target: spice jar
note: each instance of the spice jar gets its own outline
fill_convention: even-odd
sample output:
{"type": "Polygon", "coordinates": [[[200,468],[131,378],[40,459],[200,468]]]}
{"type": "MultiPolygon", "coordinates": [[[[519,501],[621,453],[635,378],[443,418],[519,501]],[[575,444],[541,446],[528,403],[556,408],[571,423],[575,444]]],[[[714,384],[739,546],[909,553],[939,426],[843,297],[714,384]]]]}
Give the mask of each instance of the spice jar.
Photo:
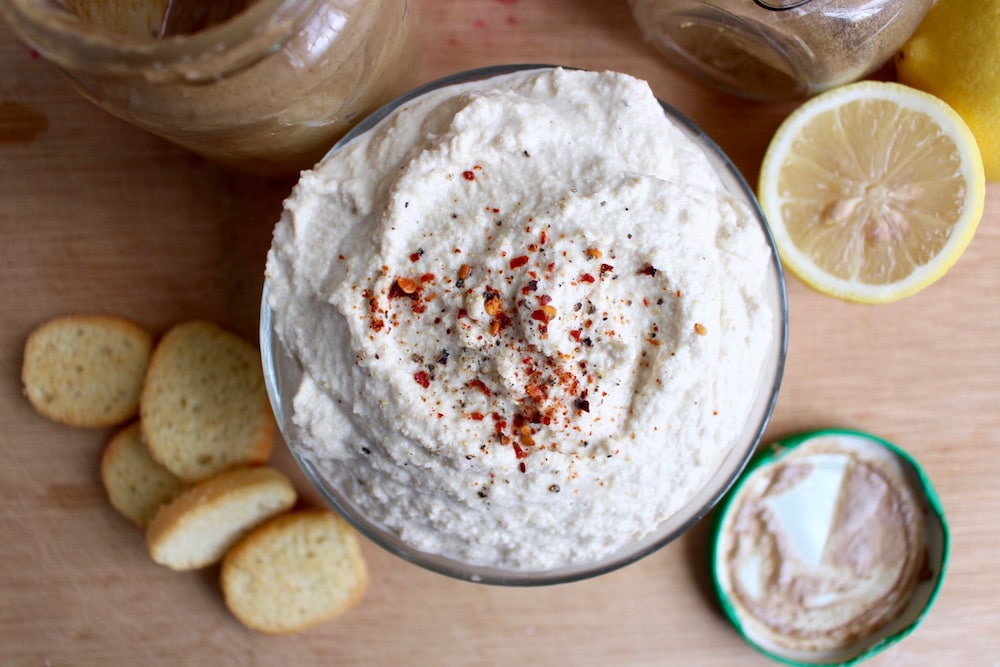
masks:
{"type": "Polygon", "coordinates": [[[415,62],[408,0],[222,0],[4,0],[0,11],[22,39],[65,72],[81,94],[112,114],[209,158],[253,172],[271,175],[294,173],[313,164],[357,121],[410,86],[415,62]]]}
{"type": "Polygon", "coordinates": [[[631,10],[646,39],[679,68],[720,89],[749,98],[768,100],[802,97],[864,77],[886,62],[916,28],[934,0],[630,0],[631,10]]]}

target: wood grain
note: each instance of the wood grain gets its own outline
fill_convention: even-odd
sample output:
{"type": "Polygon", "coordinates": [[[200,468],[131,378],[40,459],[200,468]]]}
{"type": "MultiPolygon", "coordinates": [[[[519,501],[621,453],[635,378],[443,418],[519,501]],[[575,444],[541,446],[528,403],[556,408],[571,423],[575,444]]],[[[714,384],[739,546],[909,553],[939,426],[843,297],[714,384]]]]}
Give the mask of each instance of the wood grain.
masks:
{"type": "MultiPolygon", "coordinates": [[[[19,378],[23,341],[33,326],[67,312],[104,312],[129,316],[159,333],[178,320],[206,316],[252,339],[256,332],[263,263],[274,222],[292,182],[266,182],[225,171],[108,116],[75,94],[56,71],[0,26],[0,402],[0,665],[219,665],[324,664],[357,665],[772,665],[745,645],[721,616],[712,596],[705,563],[707,531],[704,523],[658,553],[613,574],[571,585],[520,590],[466,584],[423,571],[365,543],[373,581],[363,602],[347,616],[296,637],[267,637],[247,631],[224,609],[214,570],[181,575],[156,565],[148,558],[141,534],[106,504],[98,477],[99,454],[112,432],[71,430],[36,416],[21,394],[19,378]]],[[[989,185],[985,219],[969,251],[944,280],[917,296],[895,305],[864,307],[833,301],[789,279],[790,345],[783,387],[767,438],[827,426],[860,428],[885,436],[912,452],[935,483],[951,523],[953,543],[950,568],[939,600],[919,630],[870,665],[1000,665],[1000,454],[1000,184],[989,185]]],[[[671,70],[644,44],[621,0],[414,0],[423,29],[422,81],[468,67],[509,62],[544,62],[623,71],[648,79],[657,94],[703,126],[753,183],[768,139],[793,106],[750,103],[709,91],[671,70]]],[[[275,460],[316,501],[281,446],[275,460]]]]}

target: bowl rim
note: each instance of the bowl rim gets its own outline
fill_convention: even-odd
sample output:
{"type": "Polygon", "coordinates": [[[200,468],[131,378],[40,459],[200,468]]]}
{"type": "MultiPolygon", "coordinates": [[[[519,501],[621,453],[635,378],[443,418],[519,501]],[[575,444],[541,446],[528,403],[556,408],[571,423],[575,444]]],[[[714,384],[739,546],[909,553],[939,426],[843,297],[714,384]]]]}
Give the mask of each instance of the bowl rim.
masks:
{"type": "MultiPolygon", "coordinates": [[[[390,531],[364,519],[349,505],[333,494],[319,471],[287,436],[275,355],[280,350],[287,355],[273,327],[273,315],[268,302],[269,292],[266,279],[262,292],[259,340],[267,394],[280,431],[287,447],[296,463],[327,504],[364,536],[390,553],[430,571],[464,581],[501,586],[530,587],[567,583],[595,577],[624,567],[646,557],[673,542],[706,516],[731,489],[756,451],[768,426],[778,397],[786,361],[788,342],[788,305],[785,277],[775,241],[754,193],[741,173],[719,146],[692,121],[669,104],[656,98],[664,112],[711,159],[713,171],[723,171],[732,181],[733,186],[723,185],[732,195],[742,197],[762,231],[770,250],[769,274],[773,270],[775,284],[766,289],[775,290],[780,319],[774,314],[777,325],[757,391],[770,392],[755,426],[753,412],[748,416],[746,432],[753,431],[754,435],[732,471],[697,510],[673,530],[652,539],[655,529],[639,540],[641,548],[631,549],[627,545],[597,561],[546,570],[514,570],[463,563],[455,559],[414,549],[390,531]],[[764,383],[768,372],[773,370],[773,381],[769,390],[764,383]],[[767,366],[773,356],[775,360],[773,369],[767,366]]],[[[425,83],[387,103],[359,122],[330,149],[317,165],[372,128],[410,100],[440,88],[524,71],[554,69],[579,70],[575,68],[548,64],[507,64],[463,70],[425,83]]],[[[714,476],[710,476],[705,484],[695,494],[695,498],[707,489],[714,476]]],[[[690,501],[678,511],[684,511],[690,501]]],[[[724,462],[733,452],[723,457],[724,462]]]]}

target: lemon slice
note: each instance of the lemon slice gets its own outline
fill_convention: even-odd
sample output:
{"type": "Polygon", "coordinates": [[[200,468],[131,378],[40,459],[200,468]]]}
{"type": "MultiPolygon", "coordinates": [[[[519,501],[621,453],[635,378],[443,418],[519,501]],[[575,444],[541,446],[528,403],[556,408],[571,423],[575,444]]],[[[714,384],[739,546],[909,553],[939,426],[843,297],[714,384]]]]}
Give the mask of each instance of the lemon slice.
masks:
{"type": "Polygon", "coordinates": [[[982,216],[985,196],[983,163],[976,141],[965,123],[948,105],[931,95],[897,83],[867,81],[837,87],[804,103],[781,124],[766,152],[759,179],[758,198],[770,225],[783,263],[806,284],[825,294],[855,302],[884,303],[910,296],[943,276],[967,247],[982,216]]]}

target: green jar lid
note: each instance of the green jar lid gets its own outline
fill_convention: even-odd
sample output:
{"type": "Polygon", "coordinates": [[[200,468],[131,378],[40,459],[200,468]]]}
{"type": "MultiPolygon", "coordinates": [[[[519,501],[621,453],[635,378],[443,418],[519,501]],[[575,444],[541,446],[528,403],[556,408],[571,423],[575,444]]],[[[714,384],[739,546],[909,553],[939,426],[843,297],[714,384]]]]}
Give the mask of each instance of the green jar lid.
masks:
{"type": "Polygon", "coordinates": [[[774,443],[758,452],[713,516],[710,565],[717,595],[727,616],[748,644],[773,659],[791,665],[854,665],[886,649],[914,630],[930,608],[943,580],[949,549],[948,527],[937,494],[917,462],[902,449],[879,437],[851,430],[833,429],[800,434],[774,443]]]}

